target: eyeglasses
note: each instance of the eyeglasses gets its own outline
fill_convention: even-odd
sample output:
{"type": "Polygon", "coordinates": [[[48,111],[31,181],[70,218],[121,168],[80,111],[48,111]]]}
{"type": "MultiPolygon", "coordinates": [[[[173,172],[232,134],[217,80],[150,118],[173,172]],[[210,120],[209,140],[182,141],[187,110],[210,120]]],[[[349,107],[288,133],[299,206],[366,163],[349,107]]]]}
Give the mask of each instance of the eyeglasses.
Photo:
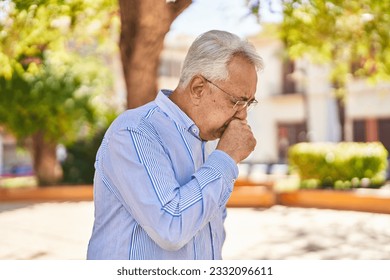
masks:
{"type": "Polygon", "coordinates": [[[202,76],[207,82],[213,85],[219,89],[221,91],[233,99],[232,102],[235,103],[233,107],[233,110],[238,111],[236,112],[241,111],[244,109],[245,109],[248,111],[255,107],[258,103],[259,102],[255,99],[247,101],[242,100],[238,100],[237,102],[237,98],[231,94],[230,94],[221,88],[217,85],[206,78],[202,76]]]}

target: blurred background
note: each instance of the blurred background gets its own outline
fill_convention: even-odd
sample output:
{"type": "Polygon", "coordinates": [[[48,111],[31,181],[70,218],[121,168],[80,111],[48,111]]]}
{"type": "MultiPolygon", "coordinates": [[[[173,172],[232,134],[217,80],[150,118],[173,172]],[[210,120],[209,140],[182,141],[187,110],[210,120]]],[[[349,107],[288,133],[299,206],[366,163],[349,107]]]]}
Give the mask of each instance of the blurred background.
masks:
{"type": "MultiPolygon", "coordinates": [[[[369,188],[380,194],[383,207],[370,212],[390,213],[389,179],[390,115],[390,1],[362,0],[358,1],[314,0],[299,1],[205,0],[158,0],[66,0],[0,1],[0,223],[4,236],[22,229],[27,235],[43,216],[52,213],[47,231],[58,229],[54,213],[73,213],[79,213],[71,218],[86,218],[70,228],[86,226],[93,219],[92,202],[49,204],[30,203],[23,199],[9,199],[16,190],[38,190],[63,187],[66,192],[77,192],[77,186],[92,185],[94,158],[104,133],[113,119],[126,109],[137,107],[155,98],[158,88],[176,88],[185,55],[192,41],[200,34],[211,29],[230,31],[252,42],[263,58],[265,67],[259,74],[256,97],[261,103],[250,112],[248,119],[259,144],[249,158],[240,164],[240,179],[237,184],[245,194],[230,203],[247,209],[229,208],[232,218],[241,211],[248,219],[247,231],[253,231],[253,219],[260,221],[255,227],[261,232],[261,221],[276,211],[277,231],[283,230],[288,215],[303,214],[301,225],[325,212],[306,212],[280,205],[283,201],[281,196],[275,198],[275,194],[306,189],[316,189],[352,191],[369,188]],[[268,203],[248,203],[248,197],[263,199],[264,191],[272,201],[268,203]],[[24,220],[31,215],[36,215],[36,222],[27,227],[24,220]]],[[[356,240],[372,240],[366,247],[377,248],[371,253],[360,255],[344,255],[333,252],[326,255],[310,254],[326,246],[307,243],[296,246],[315,258],[390,258],[390,248],[373,243],[375,239],[366,236],[381,236],[383,243],[390,241],[389,231],[377,225],[389,225],[389,215],[358,212],[354,229],[346,227],[340,238],[371,220],[376,220],[374,230],[370,228],[354,239],[351,248],[356,247],[356,240]]],[[[79,254],[51,255],[42,253],[20,254],[15,244],[26,239],[22,233],[13,235],[16,239],[3,239],[3,258],[80,258],[89,234],[86,229],[78,242],[79,254]]],[[[234,220],[228,220],[234,233],[224,254],[229,258],[275,258],[304,257],[287,251],[294,245],[283,247],[281,255],[236,252],[237,239],[245,233],[235,231],[234,220]]],[[[260,242],[257,235],[246,248],[265,247],[272,243],[266,238],[260,242]]],[[[344,220],[331,222],[343,224],[352,218],[340,213],[344,220]]],[[[288,236],[291,240],[305,230],[301,227],[296,235],[288,236]]],[[[277,238],[277,242],[290,243],[277,238]]]]}

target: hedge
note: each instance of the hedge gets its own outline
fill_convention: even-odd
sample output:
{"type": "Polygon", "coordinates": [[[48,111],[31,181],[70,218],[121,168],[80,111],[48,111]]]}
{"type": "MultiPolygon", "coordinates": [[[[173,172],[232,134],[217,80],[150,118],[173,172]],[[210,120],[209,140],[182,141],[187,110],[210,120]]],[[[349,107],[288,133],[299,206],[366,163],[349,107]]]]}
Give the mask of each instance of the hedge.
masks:
{"type": "Polygon", "coordinates": [[[348,189],[354,187],[373,187],[381,185],[385,180],[386,176],[387,160],[388,152],[383,145],[379,142],[360,143],[354,142],[342,142],[338,143],[299,143],[289,148],[288,155],[288,160],[290,168],[292,172],[297,172],[301,180],[301,188],[325,188],[348,189]]]}
{"type": "Polygon", "coordinates": [[[95,170],[94,165],[97,151],[100,145],[104,135],[105,130],[100,130],[95,134],[93,138],[81,139],[74,143],[70,144],[66,146],[67,152],[67,158],[62,164],[64,175],[63,179],[61,184],[92,184],[95,170]]]}

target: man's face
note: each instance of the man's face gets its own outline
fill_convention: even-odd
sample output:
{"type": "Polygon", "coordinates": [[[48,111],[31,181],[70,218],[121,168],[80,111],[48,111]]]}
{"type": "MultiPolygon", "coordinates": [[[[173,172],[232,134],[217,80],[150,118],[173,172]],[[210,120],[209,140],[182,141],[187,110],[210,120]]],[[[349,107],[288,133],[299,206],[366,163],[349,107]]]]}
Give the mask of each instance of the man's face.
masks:
{"type": "Polygon", "coordinates": [[[203,113],[200,120],[197,124],[200,130],[200,137],[204,140],[212,140],[219,139],[224,132],[230,121],[236,118],[244,120],[247,118],[247,109],[234,105],[239,101],[238,105],[246,102],[242,101],[253,101],[255,97],[257,81],[257,75],[255,67],[242,57],[236,56],[231,61],[228,66],[229,78],[225,81],[210,81],[204,78],[205,83],[204,87],[205,93],[202,98],[202,109],[203,113]]]}

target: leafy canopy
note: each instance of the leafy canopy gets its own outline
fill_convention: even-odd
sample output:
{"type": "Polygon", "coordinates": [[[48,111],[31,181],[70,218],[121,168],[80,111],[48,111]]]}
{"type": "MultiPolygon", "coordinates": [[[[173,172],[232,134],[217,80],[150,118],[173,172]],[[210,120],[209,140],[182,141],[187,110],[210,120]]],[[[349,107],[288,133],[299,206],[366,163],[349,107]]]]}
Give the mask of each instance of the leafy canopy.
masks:
{"type": "Polygon", "coordinates": [[[316,62],[331,62],[333,70],[332,80],[342,86],[350,73],[356,76],[367,77],[375,81],[390,79],[390,1],[368,0],[351,1],[335,0],[289,0],[283,2],[283,21],[281,25],[281,36],[287,47],[290,56],[294,58],[308,56],[316,62]]]}
{"type": "Polygon", "coordinates": [[[118,20],[116,14],[117,6],[114,0],[50,0],[26,1],[17,0],[3,2],[0,18],[0,123],[19,138],[25,138],[37,132],[43,132],[48,139],[59,141],[72,140],[86,124],[95,124],[99,114],[104,108],[96,106],[96,96],[100,95],[109,90],[111,79],[108,69],[103,64],[102,56],[114,48],[114,41],[110,44],[108,39],[112,39],[112,30],[118,27],[118,20]]]}

